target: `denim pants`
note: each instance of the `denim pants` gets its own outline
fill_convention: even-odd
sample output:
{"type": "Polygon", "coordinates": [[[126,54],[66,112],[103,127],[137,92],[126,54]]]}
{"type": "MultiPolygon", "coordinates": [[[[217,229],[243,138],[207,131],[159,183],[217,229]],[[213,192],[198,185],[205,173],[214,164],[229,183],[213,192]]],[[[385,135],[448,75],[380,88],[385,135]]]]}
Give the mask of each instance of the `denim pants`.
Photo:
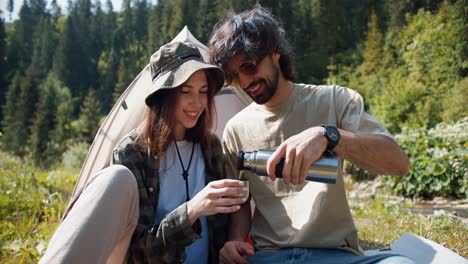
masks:
{"type": "Polygon", "coordinates": [[[387,264],[414,264],[414,262],[408,258],[399,255],[386,253],[370,256],[361,256],[345,251],[334,249],[320,249],[298,248],[286,248],[288,249],[258,252],[255,255],[248,258],[248,263],[310,263],[333,264],[368,264],[372,263],[387,264]]]}

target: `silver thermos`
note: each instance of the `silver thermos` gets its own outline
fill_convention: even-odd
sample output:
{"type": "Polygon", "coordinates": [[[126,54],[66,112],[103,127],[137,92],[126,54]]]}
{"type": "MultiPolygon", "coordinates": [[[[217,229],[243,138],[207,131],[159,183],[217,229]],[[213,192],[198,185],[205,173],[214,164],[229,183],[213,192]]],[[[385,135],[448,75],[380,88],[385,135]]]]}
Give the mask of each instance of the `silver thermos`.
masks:
{"type": "MultiPolygon", "coordinates": [[[[237,158],[238,170],[248,170],[260,176],[267,176],[266,164],[268,159],[273,154],[274,150],[261,149],[250,152],[239,151],[237,158]]],[[[305,180],[312,181],[332,184],[336,183],[338,164],[338,157],[335,156],[331,157],[323,157],[310,166],[305,180]]],[[[275,174],[277,178],[282,178],[282,172],[284,164],[284,158],[276,165],[275,174]]]]}

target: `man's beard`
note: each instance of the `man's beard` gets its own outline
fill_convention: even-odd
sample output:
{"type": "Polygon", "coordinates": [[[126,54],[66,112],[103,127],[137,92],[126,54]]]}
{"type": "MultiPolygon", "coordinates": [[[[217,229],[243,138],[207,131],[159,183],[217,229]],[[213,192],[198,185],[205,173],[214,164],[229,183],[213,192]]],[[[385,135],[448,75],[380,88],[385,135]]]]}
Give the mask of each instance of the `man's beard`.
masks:
{"type": "Polygon", "coordinates": [[[252,87],[256,86],[258,84],[262,85],[261,86],[262,92],[258,95],[255,97],[251,94],[248,91],[248,87],[246,90],[247,94],[258,104],[264,104],[266,103],[272,98],[276,91],[278,87],[278,80],[279,76],[278,72],[278,68],[273,65],[273,79],[265,79],[263,78],[255,81],[250,84],[249,88],[252,87]]]}

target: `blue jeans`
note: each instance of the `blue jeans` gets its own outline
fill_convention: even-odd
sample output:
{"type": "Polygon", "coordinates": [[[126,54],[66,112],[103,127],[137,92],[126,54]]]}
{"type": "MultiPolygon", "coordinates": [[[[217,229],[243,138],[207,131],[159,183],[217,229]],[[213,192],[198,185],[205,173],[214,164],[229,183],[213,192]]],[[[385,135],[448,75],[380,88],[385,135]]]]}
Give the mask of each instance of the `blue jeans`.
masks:
{"type": "Polygon", "coordinates": [[[372,263],[385,264],[414,264],[414,262],[408,258],[399,255],[386,253],[372,256],[361,256],[345,251],[334,249],[319,249],[297,248],[288,248],[279,250],[258,252],[253,256],[248,258],[248,263],[257,263],[261,264],[266,263],[311,263],[334,264],[368,264],[372,263]]]}

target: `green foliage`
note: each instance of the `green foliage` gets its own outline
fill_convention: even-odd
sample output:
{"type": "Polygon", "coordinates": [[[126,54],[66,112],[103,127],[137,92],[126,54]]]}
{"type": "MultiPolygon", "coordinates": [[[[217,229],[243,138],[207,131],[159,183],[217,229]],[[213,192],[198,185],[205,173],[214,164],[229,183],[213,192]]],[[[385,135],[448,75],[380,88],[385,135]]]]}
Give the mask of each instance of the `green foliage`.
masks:
{"type": "Polygon", "coordinates": [[[382,67],[383,61],[383,36],[379,29],[378,23],[378,19],[373,8],[372,10],[368,26],[368,30],[364,44],[365,45],[364,56],[364,63],[359,67],[361,67],[360,71],[367,75],[374,73],[380,68],[382,67]]]}
{"type": "Polygon", "coordinates": [[[359,234],[361,246],[366,250],[371,249],[382,248],[394,242],[404,233],[411,233],[439,243],[459,254],[465,257],[468,256],[468,251],[466,245],[468,234],[466,231],[468,225],[462,221],[446,216],[434,216],[428,217],[423,215],[411,213],[412,202],[406,200],[405,204],[396,204],[380,196],[359,200],[355,200],[351,199],[350,206],[359,234]]]}
{"type": "Polygon", "coordinates": [[[75,183],[75,173],[57,171],[39,172],[30,161],[13,157],[1,151],[0,153],[0,254],[3,261],[7,261],[11,263],[37,263],[58,223],[59,223],[70,194],[75,183]]]}
{"type": "Polygon", "coordinates": [[[405,129],[396,138],[399,143],[409,156],[411,165],[409,175],[404,177],[388,177],[385,182],[392,188],[394,192],[408,196],[421,196],[425,197],[442,196],[449,196],[459,198],[468,198],[468,117],[459,122],[454,124],[447,124],[441,123],[434,128],[429,130],[421,129],[405,129]]]}
{"type": "Polygon", "coordinates": [[[95,95],[94,90],[90,90],[84,101],[82,106],[81,106],[79,119],[75,123],[74,121],[72,125],[76,132],[80,140],[86,141],[90,143],[92,142],[97,131],[99,127],[100,115],[99,117],[100,109],[100,104],[95,95]]]}
{"type": "MultiPolygon", "coordinates": [[[[18,20],[6,24],[4,38],[0,27],[0,58],[5,58],[3,68],[1,62],[0,99],[4,109],[1,119],[4,142],[2,148],[24,157],[41,151],[31,143],[45,140],[27,140],[40,132],[34,130],[40,116],[36,108],[44,96],[39,94],[40,86],[51,72],[69,89],[68,105],[57,106],[65,112],[40,108],[57,116],[54,129],[45,134],[54,139],[51,148],[53,158],[63,151],[68,139],[74,137],[89,141],[93,130],[84,117],[80,121],[80,110],[90,89],[94,90],[101,109],[100,114],[106,114],[114,102],[148,62],[148,57],[163,44],[172,39],[186,25],[205,44],[214,25],[228,10],[243,11],[259,4],[269,9],[282,21],[295,52],[296,81],[320,84],[328,77],[328,82],[350,87],[360,92],[366,99],[366,109],[383,121],[392,132],[399,132],[402,126],[417,127],[431,127],[441,121],[449,121],[467,116],[466,104],[466,84],[468,44],[464,34],[467,28],[464,0],[444,2],[440,0],[411,1],[407,0],[392,1],[304,0],[289,1],[255,0],[188,0],[158,1],[157,6],[146,0],[124,0],[120,12],[114,12],[111,0],[106,1],[105,8],[101,8],[101,2],[87,0],[69,1],[68,10],[63,12],[54,0],[47,9],[45,0],[24,1],[18,20]]],[[[50,159],[41,156],[37,161],[50,159]]]]}
{"type": "Polygon", "coordinates": [[[90,145],[86,142],[79,142],[73,144],[63,153],[62,160],[62,165],[66,170],[72,169],[79,170],[83,164],[89,149],[90,145]]]}
{"type": "MultiPolygon", "coordinates": [[[[4,97],[7,90],[7,70],[8,70],[6,58],[6,39],[5,26],[4,22],[2,18],[0,18],[0,105],[4,105],[5,101],[5,97],[4,97]]],[[[0,120],[3,120],[3,114],[0,108],[0,120]]]]}
{"type": "Polygon", "coordinates": [[[20,93],[20,75],[16,73],[10,84],[6,93],[6,103],[2,107],[4,118],[2,121],[2,128],[3,134],[2,138],[3,143],[2,145],[3,149],[11,151],[16,153],[15,149],[17,149],[20,143],[16,133],[18,131],[22,128],[19,120],[17,119],[16,102],[17,95],[20,93]]]}
{"type": "Polygon", "coordinates": [[[449,122],[453,120],[459,120],[467,116],[468,112],[468,105],[467,101],[468,95],[468,77],[459,82],[454,85],[450,92],[445,99],[443,103],[443,109],[442,117],[445,122],[449,122]]]}
{"type": "Polygon", "coordinates": [[[444,3],[435,14],[421,9],[415,15],[407,14],[406,19],[407,23],[399,32],[389,31],[382,38],[378,30],[376,19],[372,14],[369,24],[369,29],[363,51],[364,59],[361,64],[335,65],[329,66],[330,75],[328,82],[344,81],[340,85],[348,86],[355,89],[364,95],[370,112],[383,122],[391,132],[399,132],[402,127],[432,127],[443,120],[448,121],[455,121],[468,115],[466,97],[460,96],[466,93],[466,84],[462,81],[466,76],[468,68],[468,59],[466,55],[466,41],[465,37],[466,25],[462,9],[457,6],[463,1],[459,1],[454,4],[444,3]]]}
{"type": "Polygon", "coordinates": [[[60,157],[67,140],[72,137],[67,130],[71,116],[71,100],[68,88],[62,86],[62,83],[53,76],[53,73],[49,75],[40,86],[39,101],[37,105],[33,123],[31,127],[31,132],[29,142],[31,154],[36,163],[46,167],[52,165],[60,157]]]}

